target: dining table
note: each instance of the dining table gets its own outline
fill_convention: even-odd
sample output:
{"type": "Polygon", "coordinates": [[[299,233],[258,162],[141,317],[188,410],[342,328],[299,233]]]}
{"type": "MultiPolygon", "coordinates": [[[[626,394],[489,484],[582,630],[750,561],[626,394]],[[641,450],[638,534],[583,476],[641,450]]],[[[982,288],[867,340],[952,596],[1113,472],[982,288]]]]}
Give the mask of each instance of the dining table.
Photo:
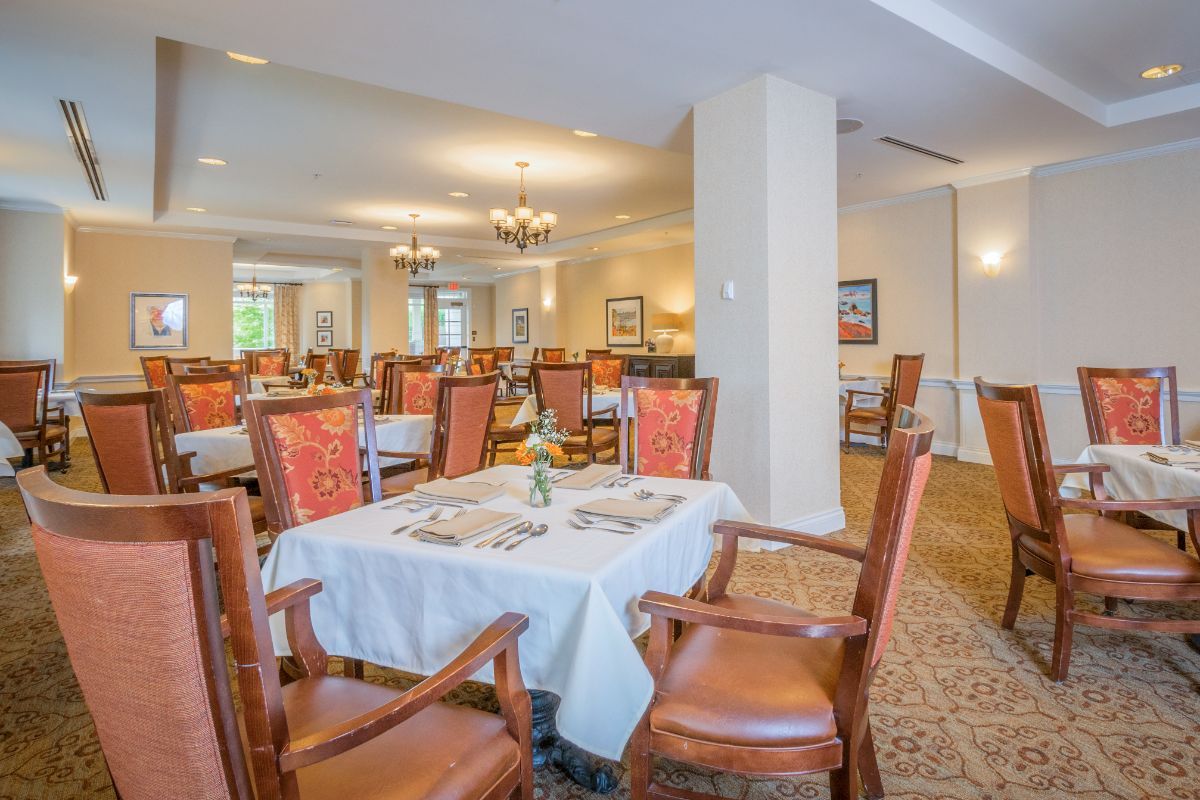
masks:
{"type": "Polygon", "coordinates": [[[15,470],[7,459],[24,456],[24,449],[15,435],[4,423],[0,421],[0,477],[10,477],[15,475],[15,470]]]}
{"type": "MultiPolygon", "coordinates": [[[[619,388],[606,388],[602,390],[593,390],[589,418],[619,409],[613,413],[614,418],[619,412],[621,398],[621,392],[619,388]]],[[[525,398],[511,421],[510,426],[514,427],[533,422],[541,411],[535,394],[531,393],[525,398]]],[[[632,417],[633,410],[631,401],[629,409],[625,412],[632,417]]]]}
{"type": "MultiPolygon", "coordinates": [[[[1146,455],[1152,452],[1166,457],[1190,453],[1200,456],[1200,449],[1186,445],[1164,446],[1117,444],[1094,444],[1086,446],[1074,463],[1105,464],[1111,469],[1102,475],[1104,487],[1113,500],[1163,499],[1200,496],[1200,465],[1180,466],[1157,463],[1146,455]]],[[[1188,531],[1186,511],[1142,511],[1145,515],[1181,531],[1188,531]]],[[[1088,474],[1070,472],[1063,481],[1059,491],[1068,496],[1076,496],[1090,489],[1088,474]]]]}
{"type": "MultiPolygon", "coordinates": [[[[529,628],[520,641],[521,671],[534,699],[535,764],[542,766],[557,747],[573,779],[595,791],[611,791],[616,785],[613,768],[595,757],[617,761],[651,697],[654,684],[633,641],[648,629],[650,618],[637,609],[638,598],[650,590],[682,595],[704,575],[713,550],[712,523],[719,519],[750,520],[749,515],[728,484],[648,476],[626,485],[585,489],[554,488],[550,506],[530,506],[530,467],[503,464],[456,480],[500,486],[499,495],[479,507],[515,514],[517,519],[547,525],[546,532],[513,549],[473,546],[487,539],[451,546],[392,533],[426,514],[390,499],[293,528],[278,538],[261,569],[267,592],[301,578],[321,579],[324,589],[312,598],[311,617],[316,635],[329,652],[424,676],[440,670],[500,614],[511,610],[529,616],[529,628]],[[579,530],[567,524],[577,506],[604,498],[633,499],[637,489],[683,497],[664,518],[631,531],[579,530]]],[[[282,616],[271,619],[276,654],[290,655],[282,616]]],[[[490,664],[473,677],[478,681],[493,682],[490,664]]]]}

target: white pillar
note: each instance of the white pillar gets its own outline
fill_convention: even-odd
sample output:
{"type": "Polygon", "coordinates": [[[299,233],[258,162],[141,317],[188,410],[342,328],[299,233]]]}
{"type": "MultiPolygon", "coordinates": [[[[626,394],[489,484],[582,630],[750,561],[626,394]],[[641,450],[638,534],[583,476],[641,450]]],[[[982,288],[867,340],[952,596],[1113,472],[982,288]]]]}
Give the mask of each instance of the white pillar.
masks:
{"type": "Polygon", "coordinates": [[[369,364],[370,354],[395,349],[399,353],[408,353],[408,301],[409,275],[408,270],[397,270],[385,247],[364,248],[362,255],[361,314],[363,359],[369,364]]]}
{"type": "Polygon", "coordinates": [[[821,533],[844,528],[839,479],[836,311],[837,259],[836,106],[834,99],[772,76],[762,76],[694,107],[696,341],[697,375],[721,378],[711,466],[714,479],[730,483],[751,513],[761,522],[821,533]],[[722,300],[722,285],[733,282],[734,300],[722,300]]]}

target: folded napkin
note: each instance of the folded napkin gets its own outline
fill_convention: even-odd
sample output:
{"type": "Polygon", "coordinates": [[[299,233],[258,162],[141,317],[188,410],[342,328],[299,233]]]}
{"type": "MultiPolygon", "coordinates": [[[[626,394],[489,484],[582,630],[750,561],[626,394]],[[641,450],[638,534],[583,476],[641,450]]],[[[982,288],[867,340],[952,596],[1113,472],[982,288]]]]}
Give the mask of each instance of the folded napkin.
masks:
{"type": "Polygon", "coordinates": [[[499,528],[520,518],[520,514],[502,512],[481,508],[462,514],[450,519],[429,523],[421,527],[417,538],[422,541],[453,546],[459,546],[466,541],[499,528]]]}
{"type": "Polygon", "coordinates": [[[603,498],[579,506],[577,510],[597,516],[628,520],[657,522],[674,510],[677,503],[670,500],[638,500],[603,498]]]}
{"type": "Polygon", "coordinates": [[[1200,449],[1200,440],[1194,440],[1184,439],[1183,441],[1185,445],[1195,448],[1200,449]]]}
{"type": "Polygon", "coordinates": [[[555,487],[571,489],[592,489],[620,472],[620,465],[613,465],[591,464],[568,477],[555,482],[555,487]]]}
{"type": "Polygon", "coordinates": [[[1173,452],[1162,448],[1148,451],[1144,455],[1148,458],[1156,463],[1174,466],[1200,466],[1200,453],[1192,452],[1173,452]]]}
{"type": "Polygon", "coordinates": [[[450,500],[474,504],[486,502],[504,494],[506,489],[503,484],[496,485],[482,482],[458,481],[452,481],[444,478],[440,478],[430,482],[416,485],[414,489],[416,493],[435,499],[450,500]]]}

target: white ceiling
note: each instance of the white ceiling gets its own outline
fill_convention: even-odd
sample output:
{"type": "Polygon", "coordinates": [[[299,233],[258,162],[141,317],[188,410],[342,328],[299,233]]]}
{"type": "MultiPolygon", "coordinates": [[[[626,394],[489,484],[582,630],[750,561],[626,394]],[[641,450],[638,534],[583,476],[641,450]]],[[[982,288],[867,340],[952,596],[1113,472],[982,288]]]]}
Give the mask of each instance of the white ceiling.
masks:
{"type": "Polygon", "coordinates": [[[80,223],[234,235],[240,252],[290,265],[301,257],[358,260],[364,248],[401,239],[407,211],[422,211],[421,236],[442,247],[441,273],[494,273],[644,244],[687,222],[690,191],[691,105],[767,71],[838,98],[839,114],[864,119],[862,130],[839,138],[839,206],[880,199],[976,176],[1193,138],[1200,134],[1200,2],[1190,0],[840,0],[834,4],[772,0],[737,5],[719,0],[524,0],[515,28],[512,5],[461,0],[450,9],[441,0],[314,2],[310,0],[207,0],[7,0],[0,9],[0,73],[6,76],[0,120],[0,200],[50,203],[69,209],[80,223]],[[550,246],[519,253],[495,241],[484,215],[488,206],[515,202],[517,157],[534,163],[527,176],[533,206],[559,211],[562,224],[550,246]],[[112,200],[92,201],[68,147],[55,101],[59,96],[84,102],[112,200]],[[955,167],[877,143],[882,134],[903,138],[966,160],[955,167]],[[1152,83],[1136,77],[1144,67],[1174,60],[1188,65],[1183,76],[1152,83]],[[273,63],[256,68],[224,59],[226,49],[267,57],[273,63]],[[193,160],[201,154],[225,157],[229,167],[201,168],[193,160]],[[599,132],[597,140],[573,137],[572,127],[599,132]],[[353,227],[329,226],[330,218],[354,219],[353,227]],[[377,229],[390,221],[402,226],[395,235],[377,229]],[[181,210],[194,204],[210,209],[204,216],[181,210]],[[464,201],[445,196],[453,189],[471,193],[464,201]],[[629,212],[628,227],[612,218],[629,212]]]}

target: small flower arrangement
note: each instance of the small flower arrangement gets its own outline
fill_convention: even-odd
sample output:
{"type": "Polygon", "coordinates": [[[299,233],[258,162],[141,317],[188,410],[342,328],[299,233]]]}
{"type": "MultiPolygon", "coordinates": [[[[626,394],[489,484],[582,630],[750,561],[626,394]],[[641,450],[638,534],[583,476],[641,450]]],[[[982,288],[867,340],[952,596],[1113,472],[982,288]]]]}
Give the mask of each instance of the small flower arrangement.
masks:
{"type": "Polygon", "coordinates": [[[579,353],[580,352],[576,351],[572,353],[572,359],[573,361],[578,362],[579,358],[579,353]]]}
{"type": "Polygon", "coordinates": [[[316,369],[307,367],[300,370],[300,373],[303,377],[307,385],[311,386],[315,382],[317,375],[316,369]]]}
{"type": "Polygon", "coordinates": [[[840,380],[842,376],[842,372],[846,365],[844,361],[838,360],[838,375],[840,380]]]}
{"type": "Polygon", "coordinates": [[[517,447],[516,458],[520,464],[534,466],[530,481],[530,504],[534,506],[546,506],[550,504],[552,484],[550,480],[549,470],[554,457],[563,455],[562,444],[569,435],[567,431],[558,427],[556,410],[546,409],[539,414],[537,419],[530,425],[529,436],[517,447]]]}
{"type": "Polygon", "coordinates": [[[334,394],[336,390],[334,388],[323,383],[318,383],[314,384],[310,384],[305,391],[306,395],[311,396],[321,396],[334,394]]]}

